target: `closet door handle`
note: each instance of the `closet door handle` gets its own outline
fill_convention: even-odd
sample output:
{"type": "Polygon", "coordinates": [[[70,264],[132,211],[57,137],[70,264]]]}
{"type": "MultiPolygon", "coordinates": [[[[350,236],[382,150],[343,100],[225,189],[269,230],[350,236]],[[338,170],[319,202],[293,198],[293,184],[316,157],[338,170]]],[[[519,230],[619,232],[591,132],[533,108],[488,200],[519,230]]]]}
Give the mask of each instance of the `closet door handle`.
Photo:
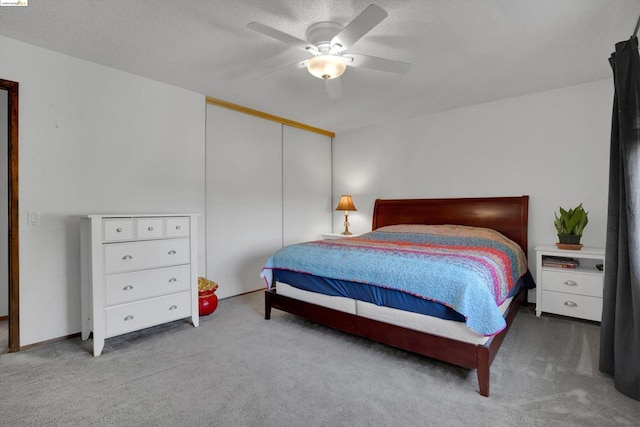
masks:
{"type": "Polygon", "coordinates": [[[131,255],[126,255],[121,259],[125,260],[129,260],[133,258],[131,255]]]}
{"type": "Polygon", "coordinates": [[[565,306],[574,308],[578,306],[578,304],[572,301],[565,301],[564,304],[565,306]]]}

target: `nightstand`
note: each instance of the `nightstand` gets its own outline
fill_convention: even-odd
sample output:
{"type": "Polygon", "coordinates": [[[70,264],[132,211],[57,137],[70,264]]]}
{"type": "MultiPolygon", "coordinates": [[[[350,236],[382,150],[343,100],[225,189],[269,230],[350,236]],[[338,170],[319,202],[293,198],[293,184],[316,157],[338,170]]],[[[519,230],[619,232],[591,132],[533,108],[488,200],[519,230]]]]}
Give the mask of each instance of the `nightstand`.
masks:
{"type": "Polygon", "coordinates": [[[604,248],[584,247],[580,250],[561,250],[554,246],[539,246],[535,248],[537,260],[536,316],[539,316],[544,312],[568,316],[600,322],[602,313],[602,300],[604,273],[603,268],[605,260],[604,248]],[[560,262],[553,263],[553,257],[572,258],[580,264],[574,267],[560,262]],[[602,270],[598,269],[596,265],[602,265],[602,270]],[[542,266],[545,260],[547,265],[542,266]]]}
{"type": "Polygon", "coordinates": [[[329,233],[327,234],[322,234],[322,238],[325,239],[338,239],[352,237],[356,237],[360,235],[358,234],[344,235],[340,233],[329,233]]]}

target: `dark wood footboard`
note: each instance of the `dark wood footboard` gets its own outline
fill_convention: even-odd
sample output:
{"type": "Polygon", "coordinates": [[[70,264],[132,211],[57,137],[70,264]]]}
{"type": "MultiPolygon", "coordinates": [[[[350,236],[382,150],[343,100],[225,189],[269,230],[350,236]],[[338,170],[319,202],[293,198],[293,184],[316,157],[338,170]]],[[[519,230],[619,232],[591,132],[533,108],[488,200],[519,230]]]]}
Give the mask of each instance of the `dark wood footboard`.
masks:
{"type": "Polygon", "coordinates": [[[269,319],[272,307],[330,327],[375,341],[436,359],[469,369],[477,369],[479,388],[480,395],[489,397],[490,366],[516,314],[521,303],[526,297],[526,290],[522,290],[514,299],[505,313],[507,327],[502,332],[491,339],[484,345],[477,345],[425,333],[339,311],[280,295],[275,290],[265,292],[265,319],[269,319]]]}

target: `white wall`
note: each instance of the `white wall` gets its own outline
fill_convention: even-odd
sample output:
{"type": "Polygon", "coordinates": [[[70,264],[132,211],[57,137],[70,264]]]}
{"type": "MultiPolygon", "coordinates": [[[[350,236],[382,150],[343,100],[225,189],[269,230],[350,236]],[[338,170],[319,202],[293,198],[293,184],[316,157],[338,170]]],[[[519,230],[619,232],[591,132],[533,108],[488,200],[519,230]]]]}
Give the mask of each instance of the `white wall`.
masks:
{"type": "MultiPolygon", "coordinates": [[[[396,122],[339,134],[334,140],[333,187],[335,201],[342,194],[351,194],[358,211],[350,214],[351,229],[355,233],[369,231],[374,200],[378,198],[413,198],[529,195],[529,259],[534,261],[533,248],[537,245],[557,242],[552,216],[559,206],[572,207],[582,202],[589,213],[589,222],[582,240],[585,245],[603,247],[605,242],[608,181],[608,165],[613,88],[611,79],[594,82],[396,122]]],[[[334,214],[333,230],[341,229],[342,215],[334,214]]]]}
{"type": "Polygon", "coordinates": [[[0,89],[0,316],[8,316],[8,228],[1,225],[8,224],[8,124],[8,92],[0,89]]]}
{"type": "MultiPolygon", "coordinates": [[[[19,142],[20,261],[20,338],[23,345],[80,332],[79,216],[84,214],[117,213],[204,213],[204,160],[205,104],[204,96],[0,36],[0,77],[20,83],[19,142]],[[28,211],[40,212],[40,225],[28,226],[26,220],[28,211]]],[[[204,224],[200,233],[200,269],[204,272],[204,224]]]]}

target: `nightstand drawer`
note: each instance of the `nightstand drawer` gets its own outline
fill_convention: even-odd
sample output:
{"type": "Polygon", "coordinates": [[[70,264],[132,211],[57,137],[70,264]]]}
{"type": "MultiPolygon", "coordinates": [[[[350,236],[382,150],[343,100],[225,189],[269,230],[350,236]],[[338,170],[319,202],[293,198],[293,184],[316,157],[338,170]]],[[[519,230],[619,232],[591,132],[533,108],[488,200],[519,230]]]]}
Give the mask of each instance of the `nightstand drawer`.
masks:
{"type": "Polygon", "coordinates": [[[597,297],[578,295],[566,293],[549,291],[543,290],[541,297],[545,312],[553,313],[568,316],[596,321],[601,321],[602,309],[602,299],[597,297]]]}
{"type": "Polygon", "coordinates": [[[543,291],[554,291],[572,294],[583,295],[602,298],[603,286],[603,279],[602,275],[585,273],[581,273],[578,271],[554,271],[543,268],[542,273],[541,287],[543,291]]]}

